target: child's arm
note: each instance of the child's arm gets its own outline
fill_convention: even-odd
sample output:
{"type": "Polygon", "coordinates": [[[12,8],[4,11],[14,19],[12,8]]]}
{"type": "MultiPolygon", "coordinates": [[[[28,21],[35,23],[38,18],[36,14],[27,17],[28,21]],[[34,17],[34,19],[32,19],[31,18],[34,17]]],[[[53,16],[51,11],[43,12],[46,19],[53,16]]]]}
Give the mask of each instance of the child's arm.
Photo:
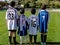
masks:
{"type": "Polygon", "coordinates": [[[29,26],[27,20],[26,23],[26,27],[28,30],[29,26]]]}
{"type": "Polygon", "coordinates": [[[28,25],[28,30],[29,28],[29,24],[30,26],[29,22],[30,24],[30,16],[27,21],[28,25]]]}
{"type": "Polygon", "coordinates": [[[39,11],[38,18],[38,22],[40,26],[40,13],[39,11]]]}
{"type": "Polygon", "coordinates": [[[28,29],[29,28],[28,19],[27,17],[26,19],[26,28],[28,29]]]}
{"type": "Polygon", "coordinates": [[[17,21],[17,25],[19,28],[20,23],[20,19],[18,17],[17,21]]]}
{"type": "Polygon", "coordinates": [[[37,16],[38,21],[37,19],[37,26],[38,24],[37,28],[39,31],[39,18],[37,16]]]}

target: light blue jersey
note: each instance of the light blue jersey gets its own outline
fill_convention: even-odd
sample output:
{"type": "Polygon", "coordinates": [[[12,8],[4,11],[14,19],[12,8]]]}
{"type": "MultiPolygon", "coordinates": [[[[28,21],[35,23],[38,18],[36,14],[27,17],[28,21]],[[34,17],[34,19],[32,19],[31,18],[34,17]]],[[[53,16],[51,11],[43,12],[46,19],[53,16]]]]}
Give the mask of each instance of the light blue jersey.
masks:
{"type": "Polygon", "coordinates": [[[37,35],[38,27],[39,23],[38,22],[38,17],[35,15],[33,15],[28,18],[29,30],[29,34],[32,35],[37,35]]]}

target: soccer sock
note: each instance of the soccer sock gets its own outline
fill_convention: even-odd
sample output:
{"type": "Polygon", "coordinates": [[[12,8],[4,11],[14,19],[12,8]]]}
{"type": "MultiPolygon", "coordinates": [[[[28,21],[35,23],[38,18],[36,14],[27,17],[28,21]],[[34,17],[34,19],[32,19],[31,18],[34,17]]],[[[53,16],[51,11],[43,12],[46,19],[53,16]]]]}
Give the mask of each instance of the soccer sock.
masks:
{"type": "Polygon", "coordinates": [[[16,37],[13,37],[13,40],[15,44],[16,42],[16,37]]]}
{"type": "Polygon", "coordinates": [[[44,42],[46,42],[47,36],[48,35],[44,35],[44,42]]]}
{"type": "Polygon", "coordinates": [[[20,44],[22,44],[22,36],[20,36],[20,44]]]}
{"type": "Polygon", "coordinates": [[[34,35],[34,43],[36,43],[37,35],[34,35]]]}
{"type": "Polygon", "coordinates": [[[31,44],[32,42],[32,35],[29,35],[30,41],[31,44]]]}
{"type": "Polygon", "coordinates": [[[43,34],[41,34],[41,42],[43,42],[43,34]]]}
{"type": "Polygon", "coordinates": [[[11,40],[12,42],[12,37],[10,35],[9,38],[9,42],[12,43],[11,40]]]}

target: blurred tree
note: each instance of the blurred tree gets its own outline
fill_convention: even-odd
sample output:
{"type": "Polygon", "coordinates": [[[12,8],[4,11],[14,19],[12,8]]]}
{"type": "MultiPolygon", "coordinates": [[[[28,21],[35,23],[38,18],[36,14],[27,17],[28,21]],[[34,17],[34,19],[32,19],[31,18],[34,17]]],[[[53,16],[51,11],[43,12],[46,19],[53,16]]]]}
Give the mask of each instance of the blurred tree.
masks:
{"type": "Polygon", "coordinates": [[[23,0],[18,0],[18,2],[21,2],[23,0]]]}

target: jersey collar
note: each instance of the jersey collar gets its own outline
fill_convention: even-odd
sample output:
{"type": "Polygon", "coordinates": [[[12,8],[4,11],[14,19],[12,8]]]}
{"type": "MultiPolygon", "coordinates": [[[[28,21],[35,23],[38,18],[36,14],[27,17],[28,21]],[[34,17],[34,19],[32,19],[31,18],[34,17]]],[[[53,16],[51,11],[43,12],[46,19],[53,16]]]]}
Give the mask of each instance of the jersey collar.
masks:
{"type": "Polygon", "coordinates": [[[42,9],[41,11],[46,11],[42,9]]]}

